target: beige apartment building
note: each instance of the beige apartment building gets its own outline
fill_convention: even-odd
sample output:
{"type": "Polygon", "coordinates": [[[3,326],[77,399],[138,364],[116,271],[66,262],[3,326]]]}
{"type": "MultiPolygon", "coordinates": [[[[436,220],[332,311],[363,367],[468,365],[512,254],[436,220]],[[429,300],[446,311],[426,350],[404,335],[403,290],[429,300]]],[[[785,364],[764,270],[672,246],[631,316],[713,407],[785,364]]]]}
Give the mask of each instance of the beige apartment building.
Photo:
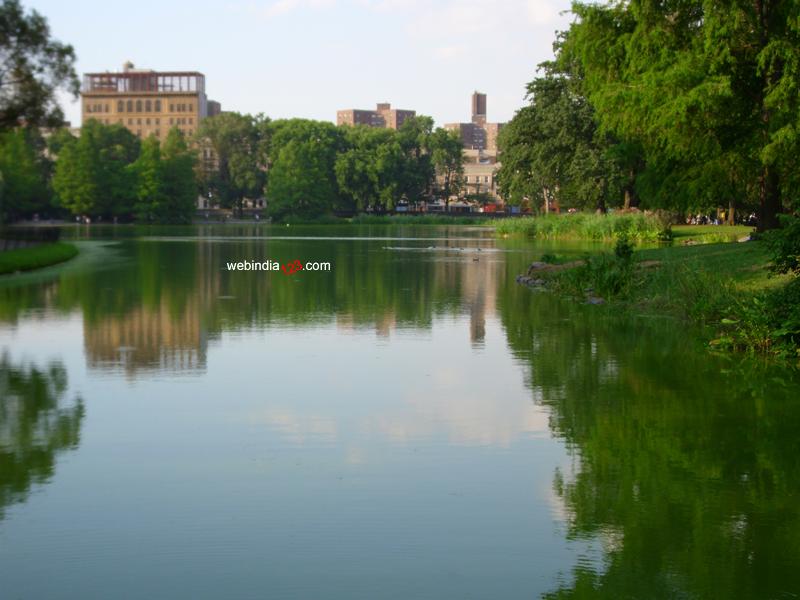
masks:
{"type": "Polygon", "coordinates": [[[162,72],[145,69],[137,69],[128,61],[120,72],[88,73],[84,75],[81,93],[82,124],[93,118],[105,124],[122,124],[141,139],[154,135],[163,141],[171,127],[177,127],[187,135],[195,133],[200,121],[207,116],[220,113],[220,103],[208,100],[205,91],[205,76],[201,73],[193,71],[162,72]]]}
{"type": "Polygon", "coordinates": [[[412,110],[392,109],[390,103],[377,103],[376,110],[352,109],[346,109],[337,111],[337,125],[347,125],[351,126],[360,125],[367,125],[372,127],[398,129],[406,119],[416,116],[416,112],[412,110]]]}

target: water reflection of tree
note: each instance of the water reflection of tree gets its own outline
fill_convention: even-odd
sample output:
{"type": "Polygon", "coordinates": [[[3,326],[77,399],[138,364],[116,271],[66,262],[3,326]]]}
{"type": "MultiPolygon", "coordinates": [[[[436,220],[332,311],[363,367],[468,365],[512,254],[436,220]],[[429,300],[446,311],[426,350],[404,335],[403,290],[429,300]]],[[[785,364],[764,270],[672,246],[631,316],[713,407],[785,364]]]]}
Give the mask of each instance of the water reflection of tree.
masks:
{"type": "Polygon", "coordinates": [[[551,427],[579,457],[576,474],[556,474],[554,488],[566,505],[570,537],[600,539],[605,545],[605,566],[575,568],[574,583],[548,595],[554,598],[681,598],[685,597],[770,598],[800,591],[800,459],[800,387],[783,373],[747,364],[728,364],[687,347],[676,323],[648,324],[638,321],[596,318],[596,309],[561,303],[547,296],[509,292],[499,300],[508,337],[515,354],[529,364],[530,384],[537,398],[552,409],[551,427]]]}
{"type": "MultiPolygon", "coordinates": [[[[72,272],[55,282],[0,289],[0,317],[11,321],[27,308],[46,307],[67,312],[80,308],[83,319],[87,361],[92,368],[123,368],[131,375],[141,371],[187,372],[204,370],[208,343],[225,332],[285,326],[297,327],[333,325],[341,329],[371,329],[383,337],[396,328],[430,329],[437,315],[468,315],[471,321],[470,340],[479,344],[484,334],[485,313],[494,311],[494,265],[484,253],[482,261],[473,262],[472,256],[455,248],[452,253],[430,252],[420,243],[417,251],[402,252],[384,248],[385,242],[370,240],[272,240],[268,238],[247,237],[233,241],[175,241],[167,242],[123,241],[115,251],[121,257],[116,268],[72,272]],[[300,273],[290,278],[282,273],[227,272],[225,262],[277,260],[282,263],[296,259],[333,263],[332,272],[300,273]]],[[[379,235],[389,234],[383,227],[379,235]]]]}
{"type": "Polygon", "coordinates": [[[11,363],[5,354],[0,360],[0,519],[4,509],[12,503],[24,501],[33,485],[44,483],[53,477],[56,455],[65,450],[78,448],[81,424],[84,416],[84,407],[80,398],[66,405],[62,401],[67,389],[67,372],[60,363],[53,362],[45,370],[30,366],[18,366],[11,363]]]}

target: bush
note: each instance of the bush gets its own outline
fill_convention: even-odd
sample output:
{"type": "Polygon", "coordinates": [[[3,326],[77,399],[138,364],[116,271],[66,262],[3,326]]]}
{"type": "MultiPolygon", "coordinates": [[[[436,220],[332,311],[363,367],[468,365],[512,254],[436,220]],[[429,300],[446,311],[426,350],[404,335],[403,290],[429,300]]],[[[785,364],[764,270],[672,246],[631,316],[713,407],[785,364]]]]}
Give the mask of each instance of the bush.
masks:
{"type": "Polygon", "coordinates": [[[772,254],[772,263],[771,267],[774,272],[783,273],[792,272],[800,275],[800,218],[794,216],[782,215],[781,220],[782,228],[769,232],[765,237],[772,254]]]}
{"type": "Polygon", "coordinates": [[[496,226],[496,232],[500,234],[512,234],[544,239],[580,239],[596,241],[614,241],[624,236],[631,242],[658,241],[666,237],[671,238],[671,232],[658,216],[639,213],[626,213],[605,215],[580,213],[576,214],[558,215],[553,214],[535,217],[526,217],[501,220],[496,226]]]}

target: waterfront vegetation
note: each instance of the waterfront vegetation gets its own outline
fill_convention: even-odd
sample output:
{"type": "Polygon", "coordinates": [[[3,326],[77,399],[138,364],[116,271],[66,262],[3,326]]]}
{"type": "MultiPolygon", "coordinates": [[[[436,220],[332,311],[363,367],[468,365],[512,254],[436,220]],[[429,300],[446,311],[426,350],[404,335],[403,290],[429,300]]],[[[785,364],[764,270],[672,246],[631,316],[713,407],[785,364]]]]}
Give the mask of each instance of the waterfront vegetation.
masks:
{"type": "Polygon", "coordinates": [[[73,244],[59,242],[39,245],[2,252],[0,252],[0,275],[31,270],[65,262],[78,254],[78,250],[73,244]]]}
{"type": "Polygon", "coordinates": [[[631,243],[621,237],[613,252],[602,252],[587,256],[580,266],[539,275],[555,293],[572,298],[601,297],[613,310],[673,318],[704,326],[709,344],[714,348],[777,356],[794,361],[800,360],[800,278],[774,267],[778,260],[774,250],[775,242],[717,243],[692,246],[674,245],[635,251],[631,243]]]}
{"type": "Polygon", "coordinates": [[[623,236],[636,242],[666,240],[672,239],[669,222],[656,215],[646,215],[642,213],[602,214],[577,213],[564,215],[553,214],[502,220],[494,226],[499,235],[523,235],[531,238],[546,239],[563,239],[605,241],[613,241],[623,236]]]}

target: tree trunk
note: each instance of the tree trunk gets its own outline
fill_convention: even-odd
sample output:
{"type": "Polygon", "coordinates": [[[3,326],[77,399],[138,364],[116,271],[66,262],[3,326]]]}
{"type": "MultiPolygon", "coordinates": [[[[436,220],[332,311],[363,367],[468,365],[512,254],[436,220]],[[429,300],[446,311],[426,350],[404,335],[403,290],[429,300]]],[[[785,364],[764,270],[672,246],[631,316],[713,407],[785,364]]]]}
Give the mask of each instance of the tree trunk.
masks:
{"type": "Polygon", "coordinates": [[[781,204],[778,179],[777,174],[767,166],[764,166],[759,180],[759,209],[757,230],[761,232],[778,227],[778,220],[777,216],[781,209],[781,204]]]}
{"type": "Polygon", "coordinates": [[[728,212],[727,219],[727,224],[731,226],[735,225],[735,204],[732,198],[729,202],[728,212]]]}

